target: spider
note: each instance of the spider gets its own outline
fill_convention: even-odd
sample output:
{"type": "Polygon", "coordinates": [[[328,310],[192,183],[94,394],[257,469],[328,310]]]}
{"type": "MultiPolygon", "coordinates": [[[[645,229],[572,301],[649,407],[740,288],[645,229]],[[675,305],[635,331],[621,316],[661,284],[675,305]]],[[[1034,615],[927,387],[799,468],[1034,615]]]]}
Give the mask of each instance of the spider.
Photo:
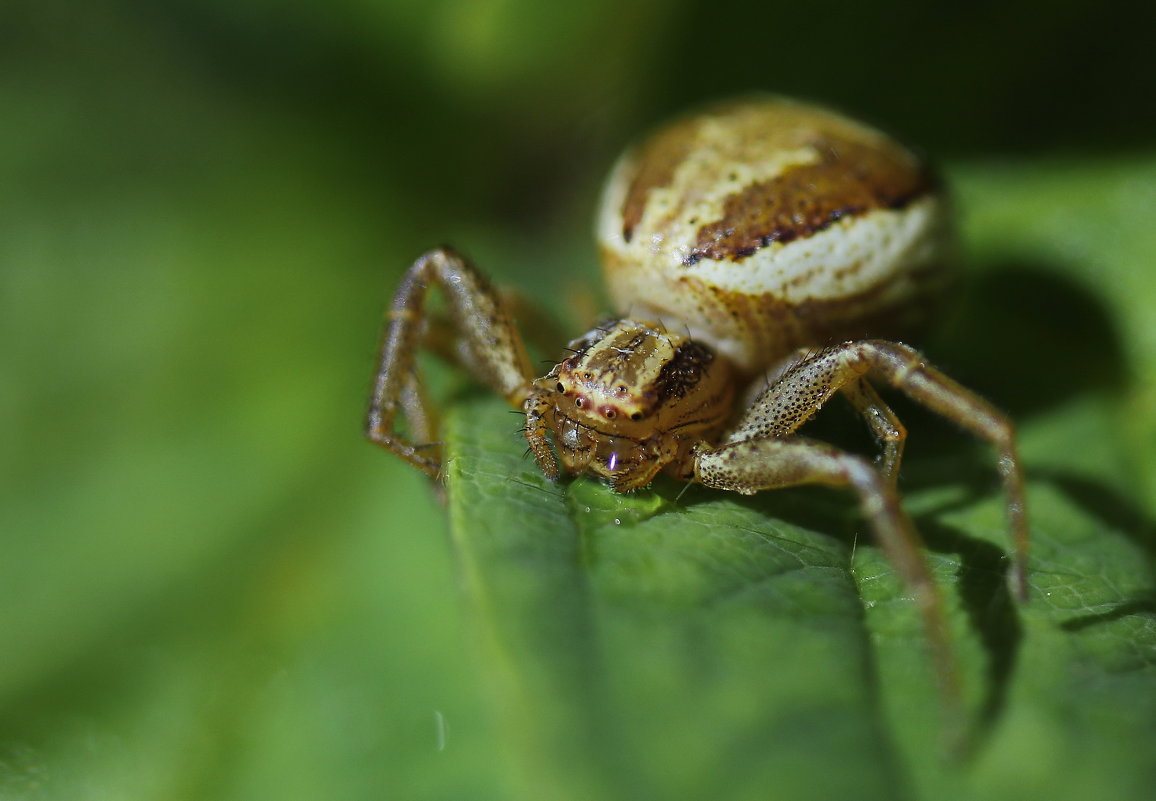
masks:
{"type": "Polygon", "coordinates": [[[605,188],[597,228],[606,281],[621,316],[601,324],[567,345],[567,353],[546,375],[537,378],[503,297],[467,259],[445,246],[424,254],[407,271],[389,309],[366,427],[367,437],[435,478],[443,465],[436,412],[425,396],[414,358],[427,345],[448,355],[525,415],[525,437],[538,467],[552,480],[562,472],[595,474],[620,493],[646,487],[662,470],[681,480],[744,494],[804,484],[832,485],[853,491],[872,532],[919,606],[940,679],[950,695],[957,680],[941,600],[896,487],[907,431],[874,387],[892,387],[992,445],[997,455],[1014,549],[1011,583],[1016,597],[1026,598],[1028,534],[1022,473],[1013,423],[992,405],[936,368],[917,351],[890,338],[916,329],[950,273],[953,234],[948,205],[932,172],[908,150],[866,125],[824,108],[775,97],[757,97],[715,105],[661,129],[618,161],[605,188]],[[836,393],[848,399],[881,446],[876,462],[799,434],[799,429],[836,393]],[[448,320],[435,318],[425,307],[430,287],[443,293],[448,320]]]}

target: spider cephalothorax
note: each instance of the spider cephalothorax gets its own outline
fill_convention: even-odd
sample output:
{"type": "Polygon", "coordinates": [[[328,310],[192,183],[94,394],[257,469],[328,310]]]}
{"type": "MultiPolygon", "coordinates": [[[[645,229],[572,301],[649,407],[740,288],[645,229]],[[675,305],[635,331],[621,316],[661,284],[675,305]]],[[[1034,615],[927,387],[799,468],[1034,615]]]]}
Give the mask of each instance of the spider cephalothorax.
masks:
{"type": "Polygon", "coordinates": [[[563,466],[571,473],[589,471],[608,479],[615,490],[626,491],[647,485],[660,470],[672,464],[676,467],[699,441],[715,437],[729,418],[734,390],[731,371],[725,360],[717,359],[710,348],[683,335],[669,332],[655,322],[620,319],[604,324],[568,346],[573,354],[533,384],[534,390],[526,400],[527,436],[540,467],[553,478],[557,472],[545,435],[550,431],[563,466]]]}

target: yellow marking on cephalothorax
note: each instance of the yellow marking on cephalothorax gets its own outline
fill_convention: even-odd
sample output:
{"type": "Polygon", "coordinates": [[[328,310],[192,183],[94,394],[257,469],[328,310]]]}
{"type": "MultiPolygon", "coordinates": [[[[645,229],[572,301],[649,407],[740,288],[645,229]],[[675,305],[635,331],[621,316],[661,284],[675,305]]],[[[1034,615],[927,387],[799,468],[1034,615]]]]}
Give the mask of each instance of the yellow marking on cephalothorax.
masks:
{"type": "Polygon", "coordinates": [[[627,398],[637,396],[659,378],[662,369],[675,356],[676,346],[670,337],[647,325],[632,321],[620,321],[600,339],[591,345],[571,372],[581,377],[588,390],[597,388],[611,398],[617,397],[617,387],[625,385],[627,398]],[[585,379],[586,372],[590,374],[590,379],[585,379]]]}

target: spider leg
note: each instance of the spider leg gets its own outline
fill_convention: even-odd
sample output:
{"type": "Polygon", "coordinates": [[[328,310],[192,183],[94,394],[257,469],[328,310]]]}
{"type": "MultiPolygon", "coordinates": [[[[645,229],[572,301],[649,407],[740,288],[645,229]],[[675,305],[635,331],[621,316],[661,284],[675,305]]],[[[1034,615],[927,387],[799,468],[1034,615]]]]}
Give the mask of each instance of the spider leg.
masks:
{"type": "Polygon", "coordinates": [[[1030,538],[1026,509],[1024,479],[1018,452],[1014,425],[1009,418],[989,403],[930,364],[915,350],[902,344],[878,340],[870,340],[843,347],[857,352],[870,371],[918,402],[991,445],[996,450],[998,470],[1003,484],[1006,500],[1006,512],[1014,549],[1011,583],[1014,594],[1022,602],[1028,598],[1027,565],[1030,538]]]}
{"type": "Polygon", "coordinates": [[[430,448],[437,447],[434,442],[437,420],[433,416],[433,409],[429,402],[416,372],[411,370],[406,373],[398,400],[411,438],[415,443],[428,443],[430,448]]]}
{"type": "MultiPolygon", "coordinates": [[[[1026,569],[1029,541],[1022,468],[1018,457],[1014,425],[992,405],[927,362],[921,354],[906,345],[879,340],[864,340],[829,347],[791,366],[776,382],[764,390],[727,436],[725,442],[790,436],[837,391],[844,390],[877,433],[893,426],[893,416],[882,402],[863,392],[866,378],[878,378],[995,447],[1006,498],[1006,510],[1014,551],[1011,579],[1014,594],[1023,601],[1027,596],[1026,569]]],[[[900,443],[891,447],[885,434],[883,472],[897,469],[902,437],[890,441],[900,443]]]]}
{"type": "Polygon", "coordinates": [[[473,374],[519,409],[530,392],[531,366],[522,340],[498,294],[483,275],[458,254],[447,248],[439,248],[422,255],[406,272],[390,306],[382,336],[377,371],[366,419],[365,434],[370,440],[405,459],[435,478],[441,469],[442,455],[436,441],[439,420],[422,392],[422,378],[417,371],[416,352],[425,343],[438,352],[449,353],[469,367],[473,374]],[[430,286],[436,286],[446,300],[448,328],[426,309],[425,303],[430,286]],[[406,435],[398,430],[399,417],[405,422],[406,435]]]}
{"type": "Polygon", "coordinates": [[[821,484],[852,489],[881,547],[916,600],[931,649],[936,672],[950,719],[958,721],[960,703],[959,668],[951,647],[942,600],[922,554],[922,545],[913,525],[902,508],[895,487],[867,460],[824,443],[797,436],[783,438],[759,438],[727,443],[717,447],[700,445],[693,455],[696,480],[708,486],[750,494],[762,490],[809,484],[821,484]]]}
{"type": "Polygon", "coordinates": [[[867,379],[861,378],[842,387],[842,391],[858,414],[865,420],[873,435],[882,448],[882,452],[877,462],[878,468],[883,475],[894,487],[897,483],[907,432],[905,427],[891,409],[878,395],[867,379]]]}

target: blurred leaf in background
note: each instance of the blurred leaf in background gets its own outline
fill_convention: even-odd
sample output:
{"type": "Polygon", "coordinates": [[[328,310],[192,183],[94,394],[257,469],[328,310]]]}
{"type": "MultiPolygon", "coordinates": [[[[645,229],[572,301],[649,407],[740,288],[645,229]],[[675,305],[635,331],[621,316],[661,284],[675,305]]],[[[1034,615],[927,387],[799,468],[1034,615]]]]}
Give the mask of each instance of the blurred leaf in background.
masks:
{"type": "MultiPolygon", "coordinates": [[[[1156,288],[1152,287],[1153,131],[1152,9],[1074,2],[920,6],[897,2],[823,7],[738,0],[548,4],[531,0],[340,0],[330,3],[10,0],[0,30],[0,667],[0,799],[580,798],[629,789],[638,797],[803,797],[844,780],[864,797],[1131,797],[1152,784],[1153,612],[1151,568],[1156,477],[1156,288]],[[758,89],[813,97],[868,115],[946,159],[959,191],[974,272],[961,312],[932,345],[935,358],[1022,419],[1038,535],[1036,589],[1050,599],[1016,613],[982,610],[992,582],[961,583],[955,620],[974,672],[1002,689],[987,748],[969,769],[949,774],[920,752],[919,649],[872,547],[849,548],[854,515],[819,512],[806,492],[748,504],[695,493],[683,527],[656,533],[656,522],[678,518],[662,495],[643,495],[575,529],[586,507],[615,502],[590,484],[561,485],[544,513],[550,599],[589,616],[578,645],[554,606],[523,607],[525,582],[495,536],[533,544],[529,527],[512,531],[480,473],[476,513],[463,475],[451,527],[420,476],[365,444],[358,433],[382,308],[399,274],[421,250],[449,240],[576,326],[586,321],[558,300],[596,281],[588,230],[599,180],[619,147],[661,116],[709,98],[758,89]],[[519,683],[557,725],[552,744],[531,742],[535,721],[507,703],[519,683]],[[713,516],[736,524],[694,550],[695,529],[713,516]],[[609,720],[613,734],[566,762],[567,736],[597,738],[609,720]],[[760,582],[794,560],[813,566],[784,584],[760,582]],[[507,601],[479,605],[477,591],[502,577],[507,601]],[[786,667],[774,659],[784,637],[807,655],[786,667]],[[723,611],[700,602],[722,586],[737,593],[723,611]],[[656,662],[630,646],[643,619],[656,662]],[[701,748],[700,721],[731,758],[701,748]],[[585,672],[610,656],[636,671],[585,672]],[[834,693],[817,717],[808,699],[825,686],[834,693]],[[878,684],[863,679],[863,661],[877,661],[878,684]],[[612,707],[582,708],[587,690],[612,707]],[[915,682],[910,709],[895,686],[915,682]]],[[[939,573],[951,588],[960,558],[980,577],[1004,545],[981,454],[952,446],[913,452],[904,480],[939,573]]],[[[507,428],[476,432],[473,458],[507,458],[507,428]]]]}

